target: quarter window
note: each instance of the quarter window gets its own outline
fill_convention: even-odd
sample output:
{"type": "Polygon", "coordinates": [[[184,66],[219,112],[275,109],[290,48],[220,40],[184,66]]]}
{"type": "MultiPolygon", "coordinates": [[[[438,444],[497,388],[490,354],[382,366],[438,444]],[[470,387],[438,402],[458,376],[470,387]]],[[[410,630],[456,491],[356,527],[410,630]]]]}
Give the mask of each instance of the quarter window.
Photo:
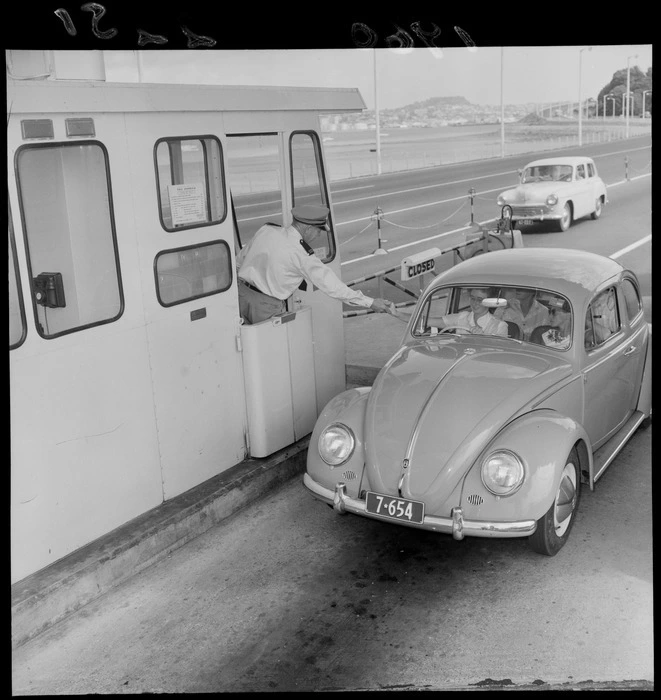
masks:
{"type": "Polygon", "coordinates": [[[620,330],[621,324],[615,288],[611,287],[598,295],[590,304],[587,311],[585,323],[585,348],[590,349],[599,346],[620,330]]]}
{"type": "Polygon", "coordinates": [[[155,153],[160,217],[163,227],[168,231],[172,231],[218,223],[225,219],[226,207],[224,194],[222,153],[220,143],[217,138],[210,136],[201,137],[171,138],[156,142],[155,153]]]}
{"type": "MultiPolygon", "coordinates": [[[[311,204],[329,206],[320,148],[317,134],[312,132],[293,132],[290,141],[291,169],[293,204],[311,204]]],[[[318,238],[310,243],[319,258],[324,262],[330,262],[335,256],[335,241],[332,228],[334,222],[330,221],[330,231],[319,231],[318,238]]]]}
{"type": "Polygon", "coordinates": [[[588,177],[594,177],[595,175],[595,168],[593,163],[589,163],[587,164],[588,170],[588,177]]]}
{"type": "Polygon", "coordinates": [[[622,289],[629,320],[634,319],[639,314],[642,309],[642,304],[638,290],[635,284],[629,279],[623,279],[621,287],[622,289]]]}
{"type": "Polygon", "coordinates": [[[232,285],[232,274],[229,247],[225,241],[197,245],[159,253],[155,261],[156,286],[159,302],[164,306],[170,306],[190,300],[224,291],[232,285]]]}
{"type": "Polygon", "coordinates": [[[107,154],[105,148],[97,142],[22,147],[17,154],[17,170],[21,208],[37,329],[43,337],[50,338],[115,320],[122,314],[123,296],[113,216],[107,154]]]}

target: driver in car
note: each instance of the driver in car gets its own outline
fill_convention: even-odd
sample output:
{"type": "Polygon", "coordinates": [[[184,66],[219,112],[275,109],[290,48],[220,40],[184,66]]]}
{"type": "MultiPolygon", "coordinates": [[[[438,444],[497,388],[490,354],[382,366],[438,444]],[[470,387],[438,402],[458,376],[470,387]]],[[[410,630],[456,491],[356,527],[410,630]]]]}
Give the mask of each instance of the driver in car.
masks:
{"type": "MultiPolygon", "coordinates": [[[[427,322],[431,327],[432,334],[436,334],[440,329],[455,327],[458,334],[477,334],[494,335],[508,337],[508,328],[506,323],[492,315],[482,302],[487,298],[495,295],[494,291],[489,288],[470,288],[469,293],[470,310],[461,311],[457,313],[444,315],[437,317],[429,317],[427,322]]],[[[391,314],[403,321],[408,321],[412,314],[395,308],[393,303],[391,309],[391,314]]]]}

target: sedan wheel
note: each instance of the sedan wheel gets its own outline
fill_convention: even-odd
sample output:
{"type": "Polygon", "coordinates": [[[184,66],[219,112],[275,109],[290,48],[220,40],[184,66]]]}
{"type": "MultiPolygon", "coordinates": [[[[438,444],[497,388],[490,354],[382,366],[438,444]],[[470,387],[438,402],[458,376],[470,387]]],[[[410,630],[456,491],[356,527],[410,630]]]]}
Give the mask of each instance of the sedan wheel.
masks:
{"type": "Polygon", "coordinates": [[[559,230],[563,232],[567,230],[570,226],[572,222],[572,211],[570,203],[566,203],[564,207],[562,218],[558,222],[559,230]]]}
{"type": "Polygon", "coordinates": [[[595,208],[590,217],[594,220],[598,219],[601,216],[602,212],[602,201],[601,197],[598,197],[595,202],[595,208]]]}
{"type": "Polygon", "coordinates": [[[538,520],[536,532],[529,537],[530,546],[534,551],[547,556],[554,556],[560,550],[567,540],[574,521],[580,495],[581,482],[578,455],[575,449],[572,449],[562,473],[557,493],[553,503],[544,516],[538,520]]]}

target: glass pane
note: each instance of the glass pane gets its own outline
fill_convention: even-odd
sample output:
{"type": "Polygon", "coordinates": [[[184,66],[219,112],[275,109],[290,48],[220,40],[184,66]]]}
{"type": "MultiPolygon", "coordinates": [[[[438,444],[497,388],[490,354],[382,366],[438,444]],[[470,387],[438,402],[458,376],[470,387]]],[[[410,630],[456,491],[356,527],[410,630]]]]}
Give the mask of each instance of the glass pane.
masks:
{"type": "Polygon", "coordinates": [[[228,289],[232,280],[229,247],[224,241],[160,253],[156,259],[157,294],[161,304],[167,306],[183,302],[191,299],[209,295],[228,289]]]}
{"type": "MultiPolygon", "coordinates": [[[[293,199],[294,206],[302,204],[311,204],[328,206],[328,199],[325,188],[322,163],[317,137],[307,133],[294,133],[291,138],[291,156],[293,199]]],[[[335,255],[335,249],[334,236],[332,230],[327,232],[320,232],[319,239],[312,244],[316,254],[322,261],[326,262],[333,259],[335,255]]]]}
{"type": "Polygon", "coordinates": [[[18,174],[28,248],[28,261],[36,303],[38,330],[43,337],[52,337],[62,333],[114,320],[120,316],[122,308],[122,296],[111,207],[105,150],[98,144],[87,143],[44,147],[27,147],[19,152],[18,174]]]}
{"type": "Polygon", "coordinates": [[[430,334],[430,327],[442,329],[446,326],[462,326],[456,332],[461,335],[470,331],[490,335],[505,335],[505,330],[508,337],[566,351],[571,345],[573,334],[573,317],[569,302],[565,297],[543,289],[494,286],[478,284],[473,286],[447,287],[435,291],[423,306],[414,327],[413,335],[430,334]],[[505,322],[507,328],[501,323],[487,322],[491,315],[496,320],[505,322]]]}
{"type": "Polygon", "coordinates": [[[201,137],[193,139],[169,139],[158,143],[156,147],[157,175],[161,219],[165,229],[170,231],[212,223],[218,223],[224,219],[226,211],[223,183],[223,169],[220,143],[217,139],[201,137]]]}
{"type": "Polygon", "coordinates": [[[256,134],[248,135],[229,136],[227,144],[227,176],[231,191],[241,244],[244,245],[250,241],[257,230],[267,222],[283,225],[281,169],[281,154],[277,134],[256,134]]]}
{"type": "Polygon", "coordinates": [[[586,347],[593,347],[599,345],[604,342],[619,330],[620,324],[615,288],[611,288],[599,294],[590,305],[588,313],[591,318],[586,321],[586,334],[585,343],[586,347]]]}

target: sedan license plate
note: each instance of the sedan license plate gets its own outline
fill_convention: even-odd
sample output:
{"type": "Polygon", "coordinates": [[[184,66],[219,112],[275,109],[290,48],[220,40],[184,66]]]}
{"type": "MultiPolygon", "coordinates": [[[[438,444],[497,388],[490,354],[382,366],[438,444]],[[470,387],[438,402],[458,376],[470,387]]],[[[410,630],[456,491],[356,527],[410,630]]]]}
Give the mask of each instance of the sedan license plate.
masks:
{"type": "Polygon", "coordinates": [[[520,219],[515,222],[519,225],[530,226],[528,225],[532,225],[536,222],[535,221],[531,219],[520,219]]]}
{"type": "Polygon", "coordinates": [[[415,523],[422,524],[424,516],[424,503],[415,501],[387,496],[371,492],[367,492],[366,497],[366,511],[380,516],[410,523],[415,523]]]}

